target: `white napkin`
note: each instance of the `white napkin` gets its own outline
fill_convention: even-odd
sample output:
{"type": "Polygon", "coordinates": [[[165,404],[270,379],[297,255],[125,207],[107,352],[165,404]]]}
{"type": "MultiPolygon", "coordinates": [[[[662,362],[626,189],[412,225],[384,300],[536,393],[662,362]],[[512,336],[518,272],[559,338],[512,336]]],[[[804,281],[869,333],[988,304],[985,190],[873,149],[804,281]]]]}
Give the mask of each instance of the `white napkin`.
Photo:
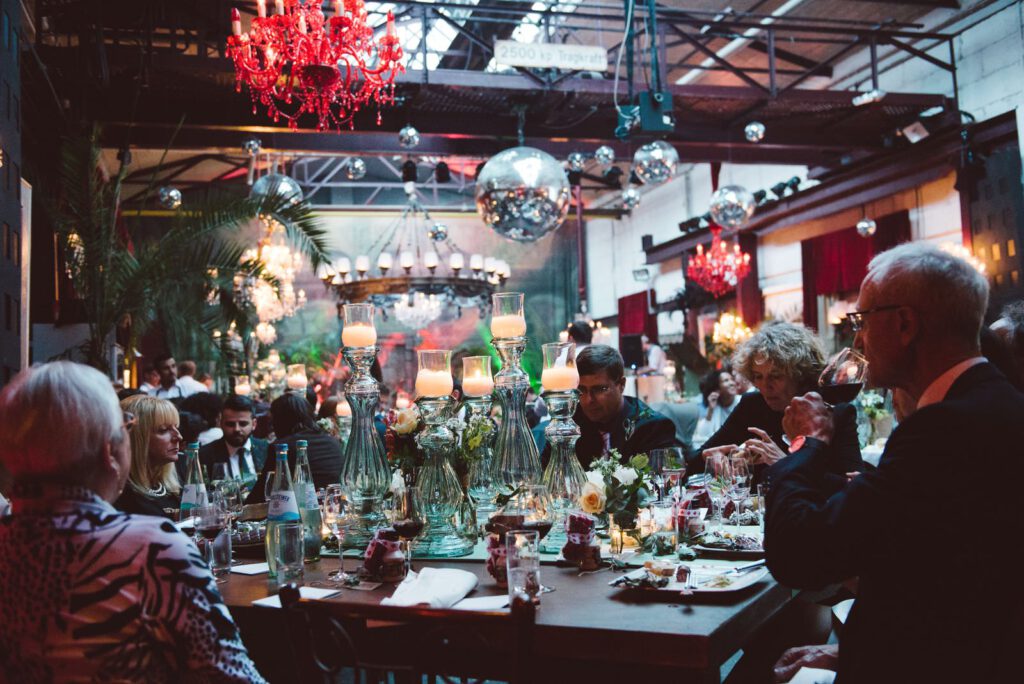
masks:
{"type": "MultiPolygon", "coordinates": [[[[300,597],[307,599],[322,599],[334,596],[340,593],[338,589],[328,589],[303,586],[299,587],[300,597]]],[[[280,608],[281,604],[279,594],[275,594],[264,598],[253,601],[253,605],[267,607],[280,608]]]]}
{"type": "Polygon", "coordinates": [[[383,600],[381,605],[408,606],[426,604],[433,608],[450,608],[474,589],[477,583],[477,576],[467,571],[450,568],[425,568],[418,573],[410,572],[404,581],[400,583],[391,597],[383,600]]]}
{"type": "Polygon", "coordinates": [[[466,598],[460,601],[453,606],[454,609],[465,610],[490,611],[501,610],[508,607],[509,600],[507,595],[500,595],[496,596],[485,596],[466,598]]]}
{"type": "Polygon", "coordinates": [[[261,563],[256,563],[231,566],[231,572],[233,573],[245,575],[255,575],[269,572],[269,565],[266,561],[261,563]]]}
{"type": "Polygon", "coordinates": [[[815,668],[802,667],[791,680],[788,684],[832,684],[836,677],[836,672],[830,670],[815,668]]]}

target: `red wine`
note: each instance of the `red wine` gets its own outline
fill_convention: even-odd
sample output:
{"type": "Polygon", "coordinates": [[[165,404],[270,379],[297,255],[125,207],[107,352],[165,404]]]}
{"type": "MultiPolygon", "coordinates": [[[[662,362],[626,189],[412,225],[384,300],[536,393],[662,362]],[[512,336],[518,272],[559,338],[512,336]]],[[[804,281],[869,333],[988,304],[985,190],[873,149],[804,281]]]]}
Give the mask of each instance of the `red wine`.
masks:
{"type": "Polygon", "coordinates": [[[424,527],[424,522],[420,520],[407,520],[395,521],[392,526],[401,538],[407,540],[415,539],[422,531],[424,527]]]}
{"type": "Polygon", "coordinates": [[[206,527],[202,526],[197,526],[196,530],[203,538],[211,541],[216,539],[219,534],[225,527],[219,526],[210,526],[206,527]]]}
{"type": "Polygon", "coordinates": [[[522,525],[522,529],[529,531],[537,531],[539,534],[539,539],[544,539],[551,529],[553,525],[552,521],[525,521],[522,525]]]}
{"type": "Polygon", "coordinates": [[[828,385],[820,386],[817,390],[824,400],[831,404],[846,403],[851,402],[855,399],[862,389],[863,383],[845,383],[847,384],[828,385]]]}

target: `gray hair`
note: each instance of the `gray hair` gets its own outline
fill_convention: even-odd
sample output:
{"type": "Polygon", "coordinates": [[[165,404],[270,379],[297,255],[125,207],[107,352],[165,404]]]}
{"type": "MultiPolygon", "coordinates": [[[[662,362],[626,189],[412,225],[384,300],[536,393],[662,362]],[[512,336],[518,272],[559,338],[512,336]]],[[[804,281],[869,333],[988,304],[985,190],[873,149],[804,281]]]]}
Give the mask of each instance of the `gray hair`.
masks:
{"type": "Polygon", "coordinates": [[[577,369],[580,375],[594,375],[604,370],[612,381],[617,381],[624,377],[624,363],[622,357],[618,351],[608,345],[590,345],[580,352],[576,359],[577,369]]]}
{"type": "Polygon", "coordinates": [[[98,468],[107,443],[123,440],[123,415],[110,382],[102,373],[90,367],[66,361],[58,361],[33,367],[18,373],[0,394],[0,460],[15,479],[53,479],[77,483],[83,482],[98,468]]]}
{"type": "Polygon", "coordinates": [[[788,377],[795,379],[800,390],[806,390],[815,386],[819,375],[825,364],[825,355],[821,342],[813,332],[804,326],[780,320],[764,322],[757,332],[739,346],[732,358],[733,367],[749,380],[753,380],[753,366],[769,363],[788,377]]]}
{"type": "Polygon", "coordinates": [[[989,286],[984,276],[965,260],[928,243],[912,242],[897,246],[874,257],[869,265],[866,280],[878,293],[871,305],[901,305],[911,307],[920,315],[923,337],[934,340],[951,339],[969,344],[973,348],[978,349],[980,331],[988,304],[989,286]]]}

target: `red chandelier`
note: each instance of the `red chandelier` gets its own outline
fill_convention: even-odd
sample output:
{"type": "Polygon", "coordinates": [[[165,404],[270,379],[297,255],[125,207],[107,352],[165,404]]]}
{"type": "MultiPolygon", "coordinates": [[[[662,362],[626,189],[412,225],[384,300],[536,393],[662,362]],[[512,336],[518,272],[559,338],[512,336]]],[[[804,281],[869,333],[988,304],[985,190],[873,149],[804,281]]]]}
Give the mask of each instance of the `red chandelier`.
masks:
{"type": "Polygon", "coordinates": [[[750,270],[750,255],[742,252],[738,244],[734,244],[731,251],[728,246],[721,238],[722,226],[711,224],[712,244],[706,253],[701,245],[697,245],[697,254],[689,259],[687,270],[687,277],[718,298],[735,288],[740,280],[747,276],[750,270]]]}
{"type": "Polygon", "coordinates": [[[228,37],[228,54],[233,60],[236,73],[236,90],[241,92],[243,82],[248,85],[255,115],[258,103],[266,107],[268,116],[276,122],[283,116],[293,130],[298,127],[298,119],[306,113],[317,116],[319,131],[347,124],[352,128],[354,114],[371,99],[378,107],[394,103],[394,78],[405,70],[401,62],[403,54],[396,32],[392,13],[388,12],[386,34],[375,44],[363,0],[333,0],[334,16],[326,17],[318,0],[275,0],[275,15],[267,17],[266,0],[257,0],[257,13],[248,32],[243,33],[238,9],[231,10],[232,35],[228,37]]]}

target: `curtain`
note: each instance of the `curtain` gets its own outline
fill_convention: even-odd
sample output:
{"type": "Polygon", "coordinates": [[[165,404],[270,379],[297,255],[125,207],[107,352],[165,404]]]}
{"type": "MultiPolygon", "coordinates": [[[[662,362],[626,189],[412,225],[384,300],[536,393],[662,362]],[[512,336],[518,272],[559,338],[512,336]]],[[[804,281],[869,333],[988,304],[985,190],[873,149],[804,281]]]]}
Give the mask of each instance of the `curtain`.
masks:
{"type": "Polygon", "coordinates": [[[873,236],[866,238],[859,236],[854,226],[801,242],[803,276],[804,323],[809,328],[818,329],[817,310],[817,297],[823,295],[833,295],[858,290],[867,272],[868,263],[875,255],[901,243],[909,241],[911,237],[909,215],[907,209],[876,219],[877,230],[873,236]]]}
{"type": "MultiPolygon", "coordinates": [[[[618,319],[620,346],[623,336],[646,334],[652,341],[657,339],[658,332],[657,325],[657,314],[648,314],[648,291],[643,291],[638,293],[618,298],[618,319]]],[[[652,289],[650,293],[650,302],[655,302],[655,295],[652,289]]]]}

